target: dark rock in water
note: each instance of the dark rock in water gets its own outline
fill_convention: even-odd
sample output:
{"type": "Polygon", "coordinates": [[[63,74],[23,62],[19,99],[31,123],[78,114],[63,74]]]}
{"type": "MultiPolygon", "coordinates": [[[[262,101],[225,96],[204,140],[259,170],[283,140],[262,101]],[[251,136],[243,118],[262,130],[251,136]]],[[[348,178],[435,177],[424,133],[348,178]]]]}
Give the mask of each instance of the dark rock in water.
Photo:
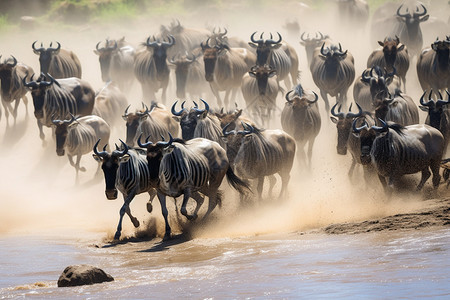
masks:
{"type": "Polygon", "coordinates": [[[105,282],[113,281],[114,279],[112,276],[106,273],[102,270],[96,267],[88,265],[73,265],[65,268],[65,269],[59,278],[57,283],[58,287],[78,286],[83,285],[88,285],[105,282]]]}

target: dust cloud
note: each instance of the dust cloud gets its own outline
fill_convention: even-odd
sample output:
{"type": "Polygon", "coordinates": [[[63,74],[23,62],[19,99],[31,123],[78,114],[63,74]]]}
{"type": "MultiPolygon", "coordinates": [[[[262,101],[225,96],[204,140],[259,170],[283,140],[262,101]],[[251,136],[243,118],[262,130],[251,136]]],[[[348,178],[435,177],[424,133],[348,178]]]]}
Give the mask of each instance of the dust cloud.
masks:
{"type": "MultiPolygon", "coordinates": [[[[319,99],[322,121],[322,128],[314,146],[312,170],[300,169],[298,161],[294,162],[287,199],[276,199],[281,184],[278,180],[273,197],[264,192],[263,199],[239,207],[239,196],[224,182],[225,195],[222,208],[216,209],[210,222],[191,226],[176,211],[173,200],[168,201],[172,227],[175,232],[189,227],[193,237],[232,237],[280,232],[301,231],[317,228],[337,222],[347,222],[370,219],[413,210],[425,206],[424,194],[412,192],[417,182],[417,176],[410,176],[401,191],[388,198],[384,193],[375,175],[367,186],[361,169],[357,167],[352,178],[346,176],[351,162],[350,155],[340,156],[336,154],[336,128],[329,120],[329,113],[325,112],[323,102],[319,99]]],[[[6,235],[31,234],[46,232],[68,235],[75,231],[91,231],[105,233],[107,239],[111,239],[117,225],[122,198],[112,201],[107,200],[104,194],[104,174],[96,175],[97,164],[89,153],[83,157],[80,163],[88,169],[75,182],[75,170],[69,164],[66,156],[58,157],[50,128],[44,128],[46,145],[42,144],[34,115],[31,95],[28,94],[28,114],[21,102],[16,125],[11,117],[7,126],[3,107],[0,125],[0,163],[1,167],[0,186],[0,234],[6,235]]],[[[369,26],[349,31],[339,26],[334,1],[324,2],[321,10],[315,11],[295,1],[289,1],[260,7],[251,7],[247,4],[242,8],[196,8],[185,14],[147,17],[142,16],[124,23],[106,24],[99,23],[57,26],[42,24],[33,29],[15,29],[0,33],[1,40],[0,53],[3,59],[13,54],[18,61],[30,65],[37,74],[40,68],[38,58],[31,49],[31,44],[36,40],[47,45],[51,42],[59,41],[63,48],[73,50],[81,60],[83,76],[97,91],[103,86],[98,58],[93,51],[97,43],[108,38],[124,37],[136,47],[150,35],[158,34],[160,24],[169,25],[176,17],[185,27],[227,27],[229,36],[237,36],[248,42],[253,32],[280,32],[285,40],[295,47],[299,56],[302,86],[318,91],[313,82],[307,65],[304,48],[299,45],[301,31],[313,33],[317,31],[330,35],[333,40],[341,43],[344,50],[348,49],[355,58],[355,67],[357,77],[365,67],[367,57],[375,47],[370,40],[369,26]],[[287,32],[284,26],[287,20],[296,20],[301,26],[300,33],[287,32]]],[[[132,236],[148,229],[162,237],[164,228],[159,206],[155,200],[153,212],[149,215],[145,210],[148,194],[141,194],[135,198],[131,204],[132,211],[141,222],[141,228],[136,232],[125,215],[123,236],[132,236]]],[[[407,93],[418,103],[421,92],[417,79],[414,60],[410,67],[407,78],[407,93]]],[[[136,82],[127,97],[133,108],[139,107],[142,100],[140,85],[136,82]]],[[[438,17],[448,16],[448,8],[445,0],[439,8],[437,1],[431,1],[429,13],[438,17]]],[[[285,98],[280,95],[277,100],[277,110],[269,128],[281,128],[279,119],[285,98]]],[[[125,138],[125,126],[113,129],[110,144],[125,138]]],[[[175,100],[175,85],[172,77],[168,92],[168,106],[175,100]]],[[[437,36],[424,36],[424,46],[435,40],[437,36]]],[[[238,106],[244,107],[242,96],[238,95],[238,106]]],[[[348,93],[348,103],[353,100],[351,87],[348,93]]],[[[432,185],[428,182],[424,190],[430,190],[432,185]]],[[[422,122],[426,114],[420,112],[422,122]]],[[[205,100],[214,103],[214,98],[205,100]]]]}

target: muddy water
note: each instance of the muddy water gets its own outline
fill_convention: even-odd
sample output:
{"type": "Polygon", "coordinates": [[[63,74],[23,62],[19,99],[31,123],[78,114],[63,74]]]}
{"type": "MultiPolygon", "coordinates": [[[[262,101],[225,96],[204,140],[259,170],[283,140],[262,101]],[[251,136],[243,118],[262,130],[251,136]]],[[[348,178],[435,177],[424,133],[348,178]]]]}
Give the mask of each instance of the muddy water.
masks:
{"type": "Polygon", "coordinates": [[[450,293],[447,270],[450,266],[450,229],[431,231],[414,231],[386,232],[356,235],[341,235],[333,236],[318,234],[300,235],[296,233],[259,237],[223,238],[196,239],[188,241],[180,238],[166,243],[154,242],[141,242],[102,248],[94,247],[86,237],[80,239],[45,236],[41,237],[13,237],[0,240],[0,247],[2,254],[0,260],[0,298],[16,297],[89,298],[197,298],[289,298],[332,297],[347,298],[356,296],[365,298],[434,297],[448,297],[450,293]],[[66,265],[82,263],[99,265],[116,279],[111,283],[69,288],[56,288],[56,280],[66,265]]]}
{"type": "MultiPolygon", "coordinates": [[[[341,222],[358,222],[414,211],[428,206],[427,198],[448,198],[448,191],[443,188],[432,194],[430,183],[426,184],[424,193],[415,192],[418,176],[406,176],[403,189],[389,198],[384,194],[376,177],[366,183],[359,167],[352,178],[347,177],[351,157],[336,155],[336,129],[321,101],[322,128],[315,144],[311,170],[305,170],[295,161],[287,199],[279,199],[264,192],[264,199],[240,208],[237,194],[224,184],[225,197],[222,208],[214,211],[212,221],[207,224],[190,224],[176,212],[173,201],[169,201],[170,220],[174,234],[189,233],[165,244],[160,242],[164,232],[159,206],[156,202],[150,215],[145,210],[146,195],[138,195],[130,205],[142,225],[135,231],[128,219],[124,219],[123,237],[128,238],[128,244],[108,245],[114,234],[122,199],[111,201],[105,200],[103,177],[94,175],[97,165],[88,153],[80,163],[88,169],[75,182],[75,170],[68,164],[67,157],[57,157],[50,129],[45,128],[46,146],[40,141],[30,95],[27,115],[21,103],[16,126],[7,127],[4,115],[0,122],[0,298],[24,297],[85,298],[290,298],[321,296],[349,298],[449,297],[448,271],[450,246],[448,229],[401,230],[341,235],[328,235],[317,233],[299,234],[341,222]],[[66,266],[81,263],[91,264],[103,269],[117,279],[112,283],[74,288],[58,289],[55,282],[66,266]],[[144,238],[135,243],[135,236],[144,238]]],[[[31,51],[31,44],[37,39],[47,45],[56,40],[79,56],[83,69],[83,77],[97,90],[102,87],[98,57],[92,52],[96,44],[104,39],[124,36],[135,46],[159,30],[159,24],[169,24],[173,16],[153,18],[141,18],[123,26],[91,24],[69,31],[47,28],[20,32],[2,33],[0,51],[4,58],[10,54],[39,71],[38,57],[31,51]]],[[[187,26],[203,27],[207,24],[227,26],[230,36],[236,35],[247,41],[254,31],[280,31],[285,39],[296,48],[300,61],[301,81],[305,88],[315,89],[306,61],[304,49],[300,48],[299,37],[290,37],[281,30],[288,12],[299,11],[299,20],[303,30],[313,33],[319,30],[338,41],[355,56],[356,75],[361,74],[372,48],[367,31],[352,35],[331,24],[333,10],[326,10],[323,14],[307,12],[302,15],[295,2],[290,5],[266,11],[210,14],[214,19],[180,17],[187,26]]],[[[413,63],[407,77],[408,94],[418,103],[421,93],[413,63]]],[[[140,107],[142,97],[139,84],[135,84],[128,98],[133,108],[140,107]]],[[[277,100],[277,110],[269,128],[280,128],[280,113],[285,101],[280,95],[277,100]]],[[[113,129],[110,144],[125,138],[125,127],[113,129]]],[[[168,91],[169,105],[176,99],[173,80],[168,91]]],[[[426,44],[434,41],[436,36],[425,36],[426,44]]],[[[238,106],[245,107],[242,97],[237,97],[238,106]]],[[[425,120],[425,113],[420,111],[421,120],[425,120]]],[[[348,103],[353,99],[350,88],[348,103]]],[[[279,181],[274,191],[279,192],[279,181]]]]}

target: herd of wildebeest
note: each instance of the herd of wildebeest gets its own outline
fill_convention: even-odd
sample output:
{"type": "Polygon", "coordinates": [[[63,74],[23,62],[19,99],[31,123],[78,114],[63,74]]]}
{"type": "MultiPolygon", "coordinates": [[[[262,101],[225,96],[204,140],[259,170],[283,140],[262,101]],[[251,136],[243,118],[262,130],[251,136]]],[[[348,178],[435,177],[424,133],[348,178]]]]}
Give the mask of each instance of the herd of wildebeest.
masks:
{"type": "MultiPolygon", "coordinates": [[[[99,58],[103,87],[96,92],[82,77],[82,67],[76,53],[63,48],[60,42],[51,42],[47,48],[42,42],[34,41],[29,47],[39,58],[40,72],[11,56],[0,62],[1,97],[8,130],[15,130],[9,124],[9,114],[16,120],[19,102],[27,103],[27,93],[31,94],[41,140],[45,140],[43,127],[52,127],[58,156],[67,155],[77,174],[86,169],[80,166],[81,156],[92,152],[104,174],[106,198],[116,199],[120,190],[124,198],[115,238],[120,239],[123,217],[126,212],[135,227],[140,223],[131,213],[129,205],[136,194],[149,193],[148,212],[152,210],[151,200],[157,195],[165,221],[165,239],[171,236],[165,197],[183,197],[181,212],[188,220],[195,220],[206,196],[208,200],[207,216],[221,203],[222,195],[219,189],[224,177],[240,195],[241,203],[250,197],[261,197],[265,176],[270,180],[270,192],[276,181],[275,173],[281,178],[281,198],[285,197],[295,159],[299,168],[310,169],[314,142],[320,131],[322,122],[318,104],[319,95],[324,101],[326,111],[337,128],[337,153],[341,155],[351,154],[352,162],[349,175],[357,164],[363,165],[364,174],[377,174],[387,193],[394,188],[393,183],[405,174],[423,173],[417,189],[421,189],[431,175],[433,187],[437,188],[441,180],[440,171],[450,136],[450,54],[450,24],[446,23],[448,34],[437,38],[431,45],[424,45],[420,25],[429,18],[425,4],[408,5],[389,3],[381,21],[372,16],[372,26],[385,32],[385,38],[367,59],[367,69],[356,77],[354,59],[350,51],[324,33],[303,33],[298,37],[306,52],[307,62],[316,87],[304,88],[299,82],[299,57],[294,47],[283,40],[281,33],[253,32],[247,41],[229,36],[226,28],[212,30],[188,28],[177,21],[161,28],[159,33],[148,37],[136,48],[124,38],[101,41],[92,47],[99,58]],[[423,95],[417,100],[407,94],[406,75],[412,67],[416,69],[423,95]],[[142,88],[142,108],[131,111],[127,96],[136,79],[142,88]],[[278,95],[286,100],[280,119],[282,129],[268,129],[273,119],[278,95]],[[123,127],[126,123],[126,136],[110,149],[111,128],[123,127]],[[190,108],[184,101],[166,99],[171,80],[178,99],[194,99],[190,108]],[[246,108],[239,108],[234,105],[237,93],[242,93],[246,108]],[[428,114],[425,124],[419,124],[419,108],[428,114]],[[191,197],[197,204],[191,214],[186,206],[191,197]],[[353,85],[353,103],[347,103],[348,89],[353,85]],[[336,97],[330,108],[328,97],[336,97]],[[210,99],[204,100],[204,95],[210,95],[210,99]]],[[[364,0],[341,0],[343,19],[356,25],[369,19],[368,7],[364,0]]]]}

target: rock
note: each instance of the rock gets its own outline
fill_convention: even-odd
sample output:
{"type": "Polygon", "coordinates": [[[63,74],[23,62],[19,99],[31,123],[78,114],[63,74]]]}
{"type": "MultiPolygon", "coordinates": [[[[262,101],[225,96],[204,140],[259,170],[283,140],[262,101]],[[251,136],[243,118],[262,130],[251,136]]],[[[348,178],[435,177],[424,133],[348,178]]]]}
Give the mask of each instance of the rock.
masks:
{"type": "Polygon", "coordinates": [[[88,285],[105,282],[114,281],[113,277],[102,270],[96,267],[88,265],[73,265],[65,268],[65,269],[59,278],[57,283],[58,287],[78,286],[83,285],[88,285]]]}

